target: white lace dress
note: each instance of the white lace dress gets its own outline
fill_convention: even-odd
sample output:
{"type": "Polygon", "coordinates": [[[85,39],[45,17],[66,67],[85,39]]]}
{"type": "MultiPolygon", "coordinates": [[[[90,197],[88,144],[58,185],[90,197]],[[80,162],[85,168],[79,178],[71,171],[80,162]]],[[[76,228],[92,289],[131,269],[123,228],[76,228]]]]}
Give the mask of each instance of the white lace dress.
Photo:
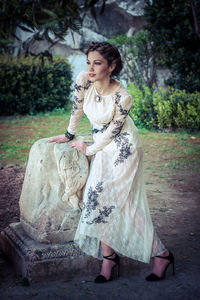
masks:
{"type": "Polygon", "coordinates": [[[140,138],[138,131],[128,113],[132,104],[132,98],[128,93],[124,87],[120,84],[115,92],[109,95],[101,97],[101,101],[97,103],[96,98],[97,93],[95,89],[94,84],[90,82],[87,73],[81,72],[78,77],[74,89],[74,101],[68,131],[73,134],[75,133],[83,113],[85,113],[90,121],[93,129],[93,135],[94,143],[87,147],[86,155],[93,155],[90,167],[90,170],[84,193],[83,202],[83,208],[81,216],[74,240],[84,252],[97,258],[101,259],[102,255],[100,241],[104,242],[120,254],[144,262],[149,262],[151,256],[155,256],[165,251],[165,248],[155,232],[153,227],[146,196],[142,167],[142,147],[140,138]]]}

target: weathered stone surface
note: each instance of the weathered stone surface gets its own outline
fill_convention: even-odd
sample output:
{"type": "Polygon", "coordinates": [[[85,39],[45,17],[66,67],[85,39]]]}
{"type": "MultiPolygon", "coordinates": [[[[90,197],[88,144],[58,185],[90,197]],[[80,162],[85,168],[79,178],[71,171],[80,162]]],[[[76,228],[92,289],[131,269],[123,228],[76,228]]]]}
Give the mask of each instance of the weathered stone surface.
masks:
{"type": "Polygon", "coordinates": [[[116,2],[117,5],[121,8],[122,8],[126,11],[134,16],[139,16],[143,15],[144,12],[145,0],[124,0],[126,1],[118,0],[109,0],[105,3],[109,3],[116,2]]]}
{"type": "Polygon", "coordinates": [[[73,242],[69,242],[61,244],[53,244],[51,245],[38,242],[30,238],[19,223],[11,223],[6,229],[1,232],[0,239],[0,247],[1,249],[13,263],[17,273],[33,282],[38,282],[47,280],[70,279],[89,274],[98,274],[100,265],[100,261],[84,254],[73,242]]]}
{"type": "Polygon", "coordinates": [[[80,47],[83,50],[87,49],[88,45],[93,41],[97,41],[101,42],[114,37],[115,36],[121,34],[127,34],[130,28],[134,28],[134,32],[141,30],[144,25],[144,21],[141,15],[135,14],[134,16],[134,12],[131,13],[131,7],[127,2],[127,8],[129,7],[130,9],[125,9],[114,1],[106,3],[106,5],[103,14],[101,14],[101,6],[96,6],[96,21],[90,12],[87,13],[84,19],[83,24],[82,35],[82,39],[80,47]]]}
{"type": "MultiPolygon", "coordinates": [[[[94,276],[94,278],[99,274],[101,266],[101,261],[83,253],[74,242],[69,242],[61,244],[48,244],[40,243],[32,239],[24,230],[20,223],[12,223],[0,233],[0,249],[10,260],[13,263],[16,273],[27,278],[32,282],[39,282],[53,280],[69,280],[74,278],[94,276]]],[[[148,264],[138,262],[126,257],[120,257],[120,275],[135,274],[144,274],[149,268],[148,264]]]]}
{"type": "MultiPolygon", "coordinates": [[[[95,6],[96,14],[96,20],[93,16],[90,11],[86,12],[83,22],[82,27],[79,33],[73,33],[73,38],[70,30],[65,37],[63,41],[58,43],[53,46],[46,41],[35,41],[31,43],[31,52],[38,53],[47,50],[54,55],[59,55],[67,57],[78,50],[85,51],[90,43],[93,41],[105,41],[108,39],[113,37],[118,34],[126,34],[132,27],[136,33],[141,30],[144,25],[144,21],[142,17],[143,13],[143,9],[145,1],[144,0],[136,1],[128,0],[130,1],[120,1],[122,0],[115,1],[111,0],[106,2],[106,5],[103,14],[101,14],[101,10],[102,4],[100,3],[95,6]]],[[[23,41],[27,42],[31,38],[31,34],[21,30],[22,29],[18,29],[17,33],[23,41]]],[[[55,38],[52,34],[51,38],[54,40],[55,38]]],[[[16,46],[17,49],[17,43],[16,46]]]]}
{"type": "MultiPolygon", "coordinates": [[[[17,273],[31,281],[38,282],[42,280],[69,279],[85,275],[92,274],[98,274],[100,265],[98,260],[84,254],[73,241],[74,235],[79,221],[81,210],[81,203],[83,188],[88,176],[89,162],[85,155],[75,149],[70,147],[70,143],[56,144],[58,143],[47,143],[48,138],[37,141],[32,147],[30,153],[20,200],[20,223],[12,223],[0,233],[0,249],[13,263],[17,273]]],[[[83,135],[75,137],[78,140],[83,140],[89,144],[91,143],[91,135],[83,135]]]]}
{"type": "MultiPolygon", "coordinates": [[[[63,41],[51,47],[51,45],[46,42],[42,41],[34,41],[31,45],[30,50],[35,53],[41,52],[41,50],[50,49],[48,50],[54,54],[52,55],[59,55],[60,50],[56,48],[62,48],[62,44],[64,44],[72,49],[72,51],[80,49],[81,50],[85,50],[88,46],[89,43],[93,40],[99,41],[106,40],[113,37],[118,34],[126,34],[132,26],[136,32],[143,28],[144,22],[142,18],[143,14],[143,9],[145,4],[145,0],[129,0],[125,1],[117,0],[118,1],[111,0],[107,0],[105,8],[103,14],[101,14],[102,5],[101,1],[95,5],[96,17],[96,21],[89,10],[85,15],[80,33],[73,33],[73,38],[70,30],[63,41]]],[[[22,30],[18,28],[17,30],[17,34],[23,42],[28,42],[36,32],[30,33],[22,30]]],[[[66,58],[70,50],[66,46],[66,58]]],[[[16,40],[16,55],[17,53],[18,44],[16,40]]],[[[51,37],[54,41],[55,38],[53,33],[51,37]]]]}
{"type": "Polygon", "coordinates": [[[20,207],[20,221],[22,226],[29,236],[37,241],[45,243],[61,243],[73,240],[80,216],[81,208],[82,191],[88,175],[89,166],[87,158],[80,152],[70,147],[70,143],[56,144],[58,143],[47,143],[47,138],[38,141],[33,145],[30,152],[24,181],[21,195],[19,203],[20,207]]]}
{"type": "Polygon", "coordinates": [[[121,7],[114,1],[114,2],[106,4],[103,14],[100,13],[101,6],[96,8],[97,13],[96,22],[90,12],[87,15],[84,19],[83,24],[83,26],[92,30],[95,32],[100,34],[108,38],[111,38],[118,34],[127,33],[130,27],[135,27],[137,31],[141,29],[144,24],[144,22],[141,16],[131,14],[128,10],[121,7]]]}

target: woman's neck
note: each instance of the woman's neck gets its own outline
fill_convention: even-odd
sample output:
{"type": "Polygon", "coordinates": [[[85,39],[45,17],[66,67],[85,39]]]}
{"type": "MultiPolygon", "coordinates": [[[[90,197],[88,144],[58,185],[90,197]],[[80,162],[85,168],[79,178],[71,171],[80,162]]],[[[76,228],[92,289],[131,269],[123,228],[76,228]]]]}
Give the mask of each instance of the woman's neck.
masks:
{"type": "Polygon", "coordinates": [[[96,81],[94,84],[96,90],[98,94],[103,96],[104,95],[110,94],[112,92],[113,88],[115,85],[115,80],[109,78],[108,80],[100,81],[96,81]]]}

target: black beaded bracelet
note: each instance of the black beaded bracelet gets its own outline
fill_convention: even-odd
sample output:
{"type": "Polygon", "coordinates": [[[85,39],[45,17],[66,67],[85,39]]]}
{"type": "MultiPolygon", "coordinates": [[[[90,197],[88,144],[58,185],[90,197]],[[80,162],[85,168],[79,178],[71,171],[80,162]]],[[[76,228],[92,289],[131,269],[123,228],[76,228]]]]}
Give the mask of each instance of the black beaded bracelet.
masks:
{"type": "Polygon", "coordinates": [[[69,139],[70,140],[72,140],[73,139],[75,135],[70,133],[68,131],[65,133],[65,137],[69,139]]]}

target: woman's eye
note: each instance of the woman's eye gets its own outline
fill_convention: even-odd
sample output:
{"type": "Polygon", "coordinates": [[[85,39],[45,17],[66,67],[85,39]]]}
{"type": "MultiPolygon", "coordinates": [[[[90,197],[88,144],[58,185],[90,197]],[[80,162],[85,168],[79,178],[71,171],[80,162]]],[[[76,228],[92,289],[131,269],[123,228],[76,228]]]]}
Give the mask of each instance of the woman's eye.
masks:
{"type": "MultiPolygon", "coordinates": [[[[101,62],[95,62],[95,65],[101,65],[101,62]]],[[[90,62],[87,62],[87,65],[90,65],[90,62]]]]}

